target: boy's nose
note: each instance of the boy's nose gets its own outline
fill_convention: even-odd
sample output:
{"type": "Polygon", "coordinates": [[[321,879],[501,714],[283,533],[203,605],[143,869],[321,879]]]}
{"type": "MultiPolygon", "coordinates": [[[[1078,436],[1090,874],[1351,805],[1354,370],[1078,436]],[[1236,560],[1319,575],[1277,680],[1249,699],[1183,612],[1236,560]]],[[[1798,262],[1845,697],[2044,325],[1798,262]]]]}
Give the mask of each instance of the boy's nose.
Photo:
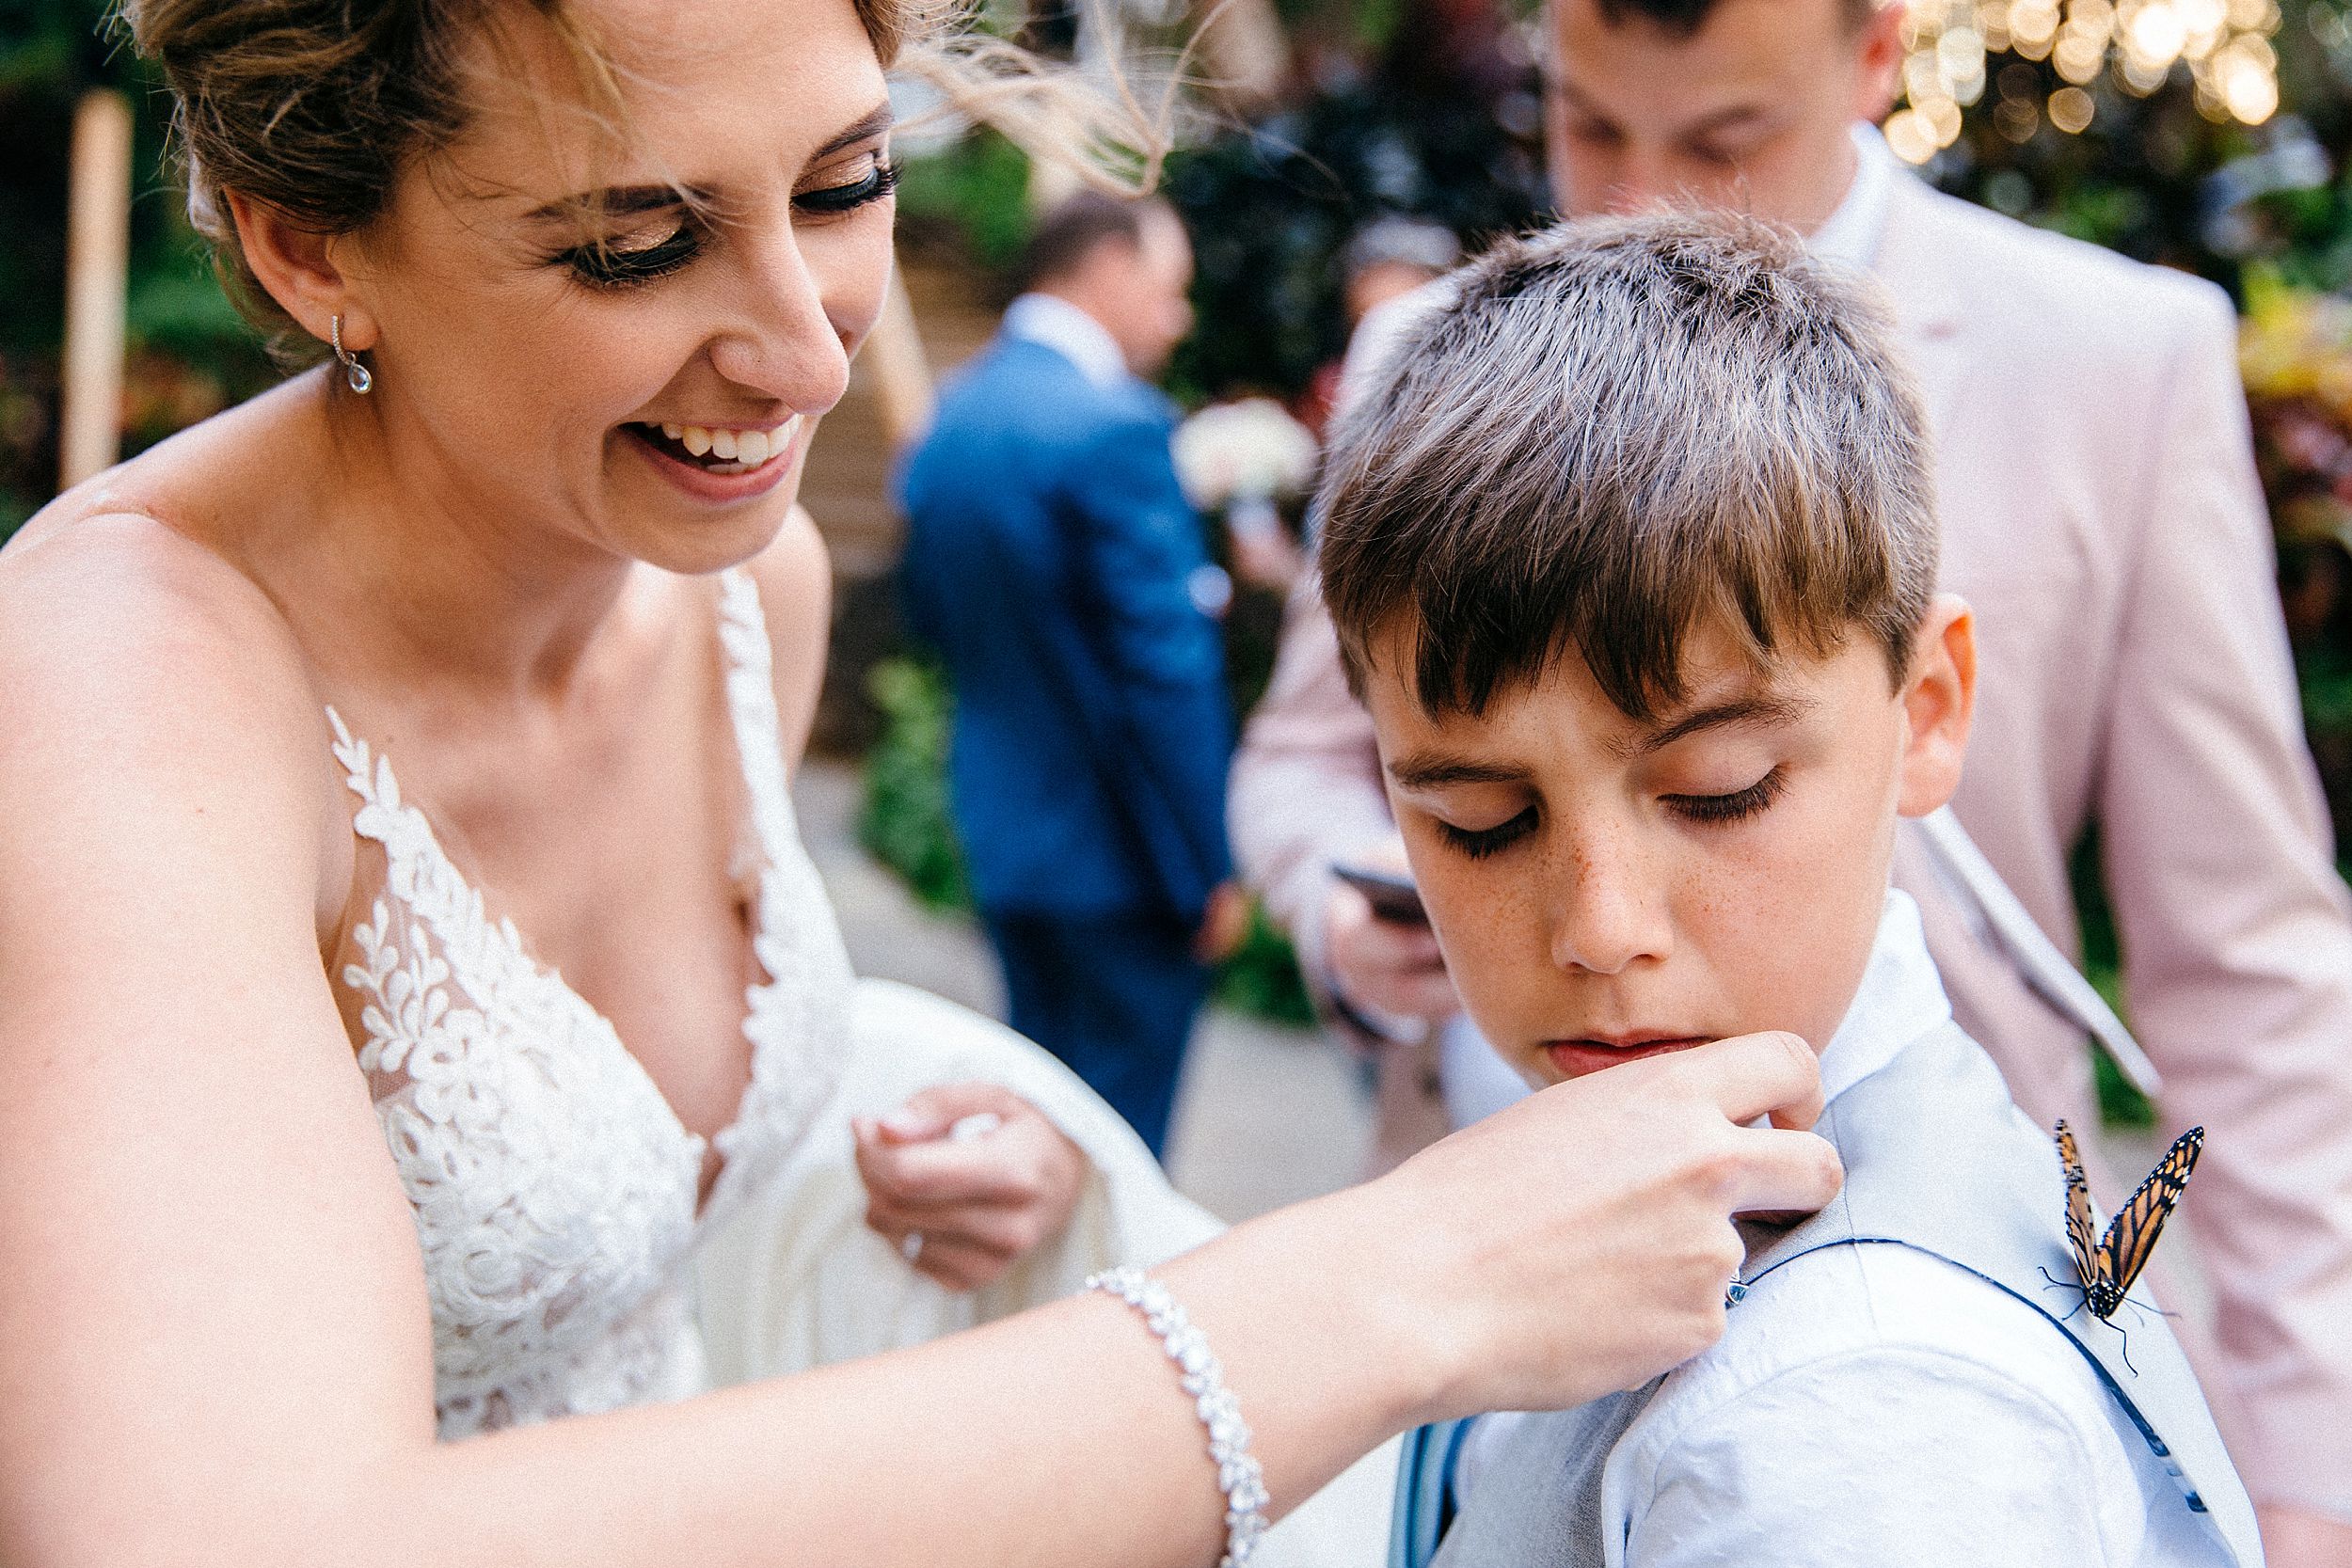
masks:
{"type": "Polygon", "coordinates": [[[1613,975],[1644,959],[1663,959],[1671,949],[1670,923],[1664,918],[1664,901],[1654,895],[1634,867],[1588,850],[1574,855],[1567,867],[1551,917],[1550,958],[1557,967],[1613,975]]]}

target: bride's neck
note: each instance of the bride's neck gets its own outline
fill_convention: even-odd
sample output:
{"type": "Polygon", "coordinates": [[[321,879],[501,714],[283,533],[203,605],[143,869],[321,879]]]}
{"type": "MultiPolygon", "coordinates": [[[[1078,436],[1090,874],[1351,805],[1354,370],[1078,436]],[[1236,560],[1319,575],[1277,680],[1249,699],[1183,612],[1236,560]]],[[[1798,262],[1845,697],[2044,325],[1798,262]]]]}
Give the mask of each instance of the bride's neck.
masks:
{"type": "Polygon", "coordinates": [[[348,647],[356,635],[373,645],[358,652],[378,668],[394,668],[471,689],[490,704],[563,698],[619,604],[633,572],[630,560],[548,527],[540,517],[551,508],[534,498],[485,496],[421,430],[386,431],[396,411],[351,406],[357,400],[337,395],[310,399],[317,439],[324,443],[330,490],[314,566],[336,580],[325,596],[344,601],[335,640],[348,647]]]}

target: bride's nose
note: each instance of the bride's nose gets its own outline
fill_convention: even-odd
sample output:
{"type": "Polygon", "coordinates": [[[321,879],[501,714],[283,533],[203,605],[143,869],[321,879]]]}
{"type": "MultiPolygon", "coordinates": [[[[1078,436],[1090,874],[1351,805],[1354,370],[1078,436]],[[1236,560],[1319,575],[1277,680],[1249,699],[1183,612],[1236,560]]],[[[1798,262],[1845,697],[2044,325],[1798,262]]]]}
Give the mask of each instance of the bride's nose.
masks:
{"type": "Polygon", "coordinates": [[[813,255],[788,229],[747,250],[731,321],[713,340],[708,352],[714,368],[729,382],[782,402],[798,414],[820,414],[837,403],[848,387],[850,355],[877,312],[888,275],[889,248],[882,245],[879,268],[858,256],[834,254],[829,246],[813,255]],[[870,279],[855,275],[860,261],[880,276],[870,279]]]}

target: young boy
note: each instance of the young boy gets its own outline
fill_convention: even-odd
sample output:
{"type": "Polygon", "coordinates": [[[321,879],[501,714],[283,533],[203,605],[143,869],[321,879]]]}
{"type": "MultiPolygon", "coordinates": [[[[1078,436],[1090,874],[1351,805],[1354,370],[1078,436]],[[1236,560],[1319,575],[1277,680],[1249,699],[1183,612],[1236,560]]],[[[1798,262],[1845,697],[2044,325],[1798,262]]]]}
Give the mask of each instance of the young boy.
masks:
{"type": "Polygon", "coordinates": [[[1966,605],[1934,592],[1937,549],[1921,417],[1863,286],[1807,259],[1792,237],[1739,220],[1672,217],[1572,226],[1504,245],[1467,270],[1345,421],[1325,479],[1322,574],[1351,675],[1375,719],[1394,812],[1452,974],[1479,1027],[1531,1082],[1554,1083],[1719,1037],[1786,1029],[1819,1050],[1829,1104],[1819,1127],[1846,1161],[1845,1194],[1817,1217],[1743,1227],[1748,1248],[1719,1346],[1651,1386],[1555,1416],[1495,1416],[1410,1443],[1392,1562],[1456,1568],[1597,1564],[2043,1565],[2259,1563],[2250,1509],[2163,1317],[2133,1300],[2105,1323],[2085,1312],[2063,1236],[2064,1185],[2049,1135],[2016,1112],[1990,1061],[1955,1026],[1910,902],[1887,887],[1895,818],[1940,807],[1959,783],[1974,687],[1974,632],[1966,605]]]}

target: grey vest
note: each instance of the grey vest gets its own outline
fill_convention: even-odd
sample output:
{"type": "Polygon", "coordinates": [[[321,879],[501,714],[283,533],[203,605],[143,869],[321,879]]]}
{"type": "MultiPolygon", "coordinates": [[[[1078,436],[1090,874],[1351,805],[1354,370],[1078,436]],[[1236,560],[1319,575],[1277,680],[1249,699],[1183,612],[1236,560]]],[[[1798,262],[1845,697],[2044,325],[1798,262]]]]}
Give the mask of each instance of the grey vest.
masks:
{"type": "MultiPolygon", "coordinates": [[[[1848,1088],[1827,1106],[1818,1130],[1838,1148],[1847,1171],[1845,1188],[1832,1206],[1784,1233],[1752,1229],[1749,1263],[1732,1293],[1736,1300],[1771,1287],[1772,1273],[1806,1253],[1834,1245],[1907,1245],[1979,1277],[2030,1307],[2081,1354],[2149,1446],[2148,1462],[2169,1475],[2211,1546],[2216,1568],[2261,1568],[2263,1560],[2250,1504],[2225,1453],[2196,1382],[2163,1318],[2127,1307],[2117,1315],[2129,1329],[2127,1364],[2122,1330],[2070,1308],[2080,1304],[2063,1232],[2063,1187],[2051,1140],[2015,1110],[1992,1062],[1956,1027],[1946,1025],[1904,1048],[1887,1066],[1848,1088]]],[[[1394,1568],[1599,1568],[1604,1561],[1601,1482],[1608,1453],[1658,1390],[1656,1384],[1564,1413],[1525,1419],[1480,1475],[1474,1505],[1449,1520],[1447,1481],[1457,1442],[1447,1428],[1424,1429],[1407,1440],[1391,1560],[1394,1568]]]]}

